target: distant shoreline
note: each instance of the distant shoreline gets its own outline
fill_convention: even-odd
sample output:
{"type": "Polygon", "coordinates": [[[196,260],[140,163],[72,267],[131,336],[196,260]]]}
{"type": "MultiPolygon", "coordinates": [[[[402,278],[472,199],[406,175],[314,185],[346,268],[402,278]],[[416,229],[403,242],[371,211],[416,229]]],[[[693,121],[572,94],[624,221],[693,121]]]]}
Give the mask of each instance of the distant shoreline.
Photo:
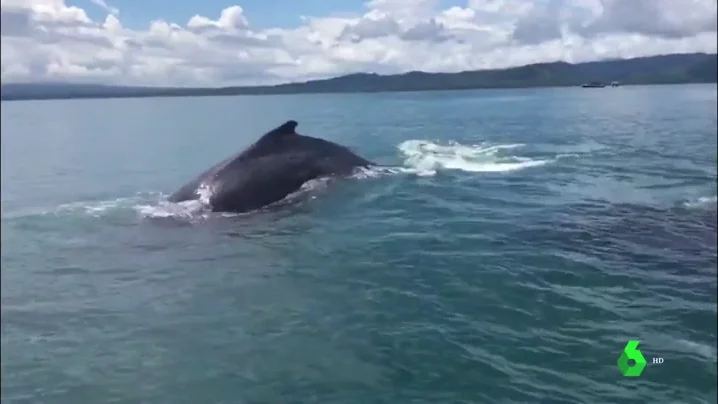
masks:
{"type": "MultiPolygon", "coordinates": [[[[216,93],[210,92],[204,93],[200,92],[187,94],[181,93],[164,93],[160,92],[143,94],[104,94],[69,96],[55,96],[24,98],[7,98],[3,97],[0,101],[5,102],[36,101],[67,100],[108,99],[130,99],[153,98],[191,98],[214,97],[261,96],[290,95],[335,94],[367,94],[390,93],[407,93],[453,91],[494,90],[539,89],[562,88],[572,88],[581,89],[581,85],[536,85],[538,86],[492,87],[437,88],[394,90],[362,90],[340,91],[333,90],[317,91],[255,92],[237,93],[216,93]]],[[[696,81],[694,82],[667,82],[622,84],[618,87],[612,87],[608,85],[602,88],[585,88],[582,90],[612,90],[623,87],[680,85],[703,84],[718,84],[718,81],[696,81]]]]}
{"type": "Polygon", "coordinates": [[[246,86],[203,88],[142,87],[65,83],[14,83],[2,85],[1,101],[138,98],[280,95],[297,94],[334,94],[477,90],[581,87],[584,83],[597,82],[605,84],[607,89],[614,80],[622,86],[638,85],[695,84],[718,83],[717,54],[694,53],[665,55],[627,59],[598,61],[573,64],[562,62],[542,63],[504,69],[469,71],[453,73],[430,73],[417,71],[393,75],[380,75],[373,73],[357,73],[328,79],[263,86],[246,86]]]}

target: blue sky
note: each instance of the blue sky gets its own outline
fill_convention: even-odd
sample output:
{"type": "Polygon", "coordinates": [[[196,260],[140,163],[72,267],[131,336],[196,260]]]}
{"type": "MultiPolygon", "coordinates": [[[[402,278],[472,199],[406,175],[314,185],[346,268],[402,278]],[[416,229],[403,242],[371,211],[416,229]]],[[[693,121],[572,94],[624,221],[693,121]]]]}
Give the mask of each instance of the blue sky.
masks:
{"type": "MultiPolygon", "coordinates": [[[[367,0],[208,0],[194,1],[172,0],[105,0],[109,5],[120,10],[120,17],[124,26],[131,28],[146,28],[151,20],[162,19],[184,25],[193,15],[198,14],[209,18],[216,19],[222,10],[233,5],[238,5],[242,7],[247,18],[253,26],[260,28],[278,27],[283,28],[301,25],[300,16],[325,16],[345,14],[358,14],[366,12],[364,4],[367,0]]],[[[92,19],[101,21],[106,16],[107,12],[89,0],[66,0],[67,5],[75,5],[84,9],[92,19]]],[[[437,5],[441,8],[445,8],[455,5],[464,5],[466,0],[438,0],[437,5]]]]}

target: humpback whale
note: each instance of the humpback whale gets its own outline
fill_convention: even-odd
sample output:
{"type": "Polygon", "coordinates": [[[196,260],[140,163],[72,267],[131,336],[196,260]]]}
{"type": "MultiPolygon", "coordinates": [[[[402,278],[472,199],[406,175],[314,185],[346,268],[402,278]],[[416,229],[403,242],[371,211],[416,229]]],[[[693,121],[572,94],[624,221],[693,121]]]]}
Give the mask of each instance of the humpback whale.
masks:
{"type": "Polygon", "coordinates": [[[246,149],[224,160],[208,169],[173,193],[168,199],[171,203],[200,199],[202,190],[207,190],[209,205],[212,211],[242,213],[258,209],[283,199],[290,194],[300,189],[303,184],[313,179],[351,174],[357,167],[369,167],[375,164],[357,155],[344,146],[322,139],[296,133],[297,121],[290,120],[266,133],[246,149]]]}

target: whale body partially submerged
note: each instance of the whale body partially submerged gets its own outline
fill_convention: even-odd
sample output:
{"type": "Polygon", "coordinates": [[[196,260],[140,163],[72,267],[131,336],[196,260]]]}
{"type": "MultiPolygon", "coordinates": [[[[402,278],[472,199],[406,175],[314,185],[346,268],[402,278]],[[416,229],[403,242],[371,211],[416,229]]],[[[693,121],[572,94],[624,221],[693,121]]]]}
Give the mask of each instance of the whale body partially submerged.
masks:
{"type": "Polygon", "coordinates": [[[357,167],[371,167],[373,163],[357,155],[344,146],[325,140],[296,133],[298,122],[291,120],[268,132],[245,150],[213,166],[179,189],[167,199],[171,202],[179,202],[199,199],[205,191],[211,210],[217,212],[233,212],[240,213],[255,210],[281,200],[299,189],[308,181],[319,178],[351,174],[357,167]]]}

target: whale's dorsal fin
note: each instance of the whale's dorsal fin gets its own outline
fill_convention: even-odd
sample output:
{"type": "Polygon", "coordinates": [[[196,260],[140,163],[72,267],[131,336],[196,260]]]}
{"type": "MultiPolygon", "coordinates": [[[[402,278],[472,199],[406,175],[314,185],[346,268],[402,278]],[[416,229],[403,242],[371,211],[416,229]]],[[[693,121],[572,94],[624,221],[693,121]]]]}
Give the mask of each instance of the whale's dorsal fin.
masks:
{"type": "Polygon", "coordinates": [[[296,134],[296,129],[298,125],[298,122],[294,120],[288,120],[288,121],[278,127],[272,131],[275,135],[289,135],[296,134]]]}
{"type": "Polygon", "coordinates": [[[285,136],[297,135],[295,130],[298,125],[298,122],[294,120],[289,120],[281,125],[267,132],[253,144],[238,155],[238,161],[243,161],[247,159],[254,158],[275,152],[285,141],[285,136]]]}

